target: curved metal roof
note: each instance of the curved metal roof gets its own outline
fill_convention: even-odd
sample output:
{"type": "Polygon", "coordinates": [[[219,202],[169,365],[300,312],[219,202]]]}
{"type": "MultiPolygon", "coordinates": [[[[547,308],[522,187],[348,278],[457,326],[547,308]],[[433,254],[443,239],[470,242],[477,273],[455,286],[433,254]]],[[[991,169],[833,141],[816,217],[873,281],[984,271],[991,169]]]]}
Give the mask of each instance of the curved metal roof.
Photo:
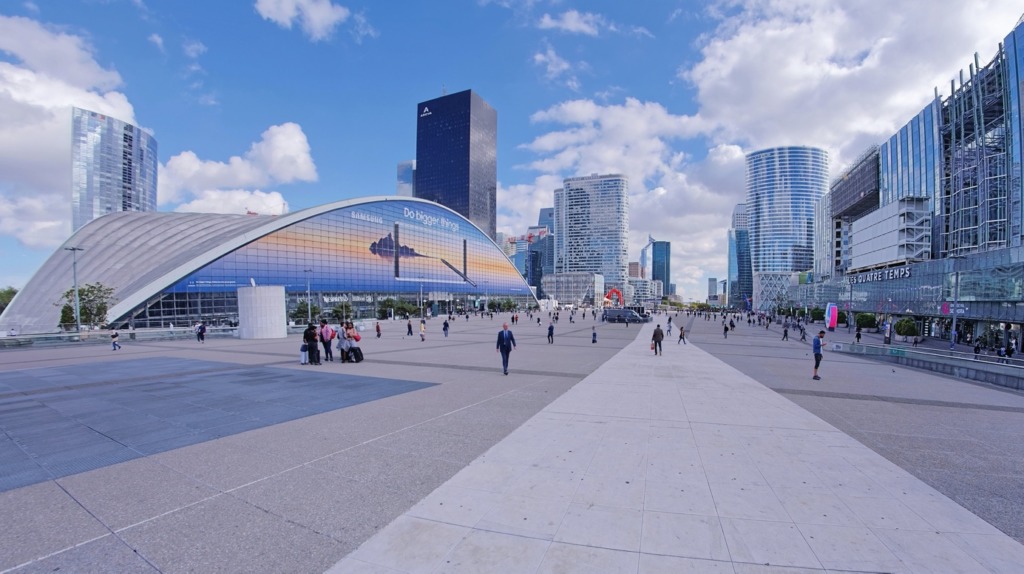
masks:
{"type": "Polygon", "coordinates": [[[0,318],[0,329],[16,328],[22,333],[54,332],[58,326],[63,295],[73,284],[73,253],[66,248],[77,247],[77,273],[79,286],[98,282],[115,289],[113,297],[116,302],[108,312],[108,320],[117,321],[168,287],[196,270],[253,241],[293,224],[337,209],[381,201],[421,202],[445,209],[470,225],[474,224],[459,213],[429,201],[409,197],[377,196],[338,201],[279,216],[262,216],[151,212],[117,212],[98,218],[80,229],[55,251],[11,302],[0,318]]]}

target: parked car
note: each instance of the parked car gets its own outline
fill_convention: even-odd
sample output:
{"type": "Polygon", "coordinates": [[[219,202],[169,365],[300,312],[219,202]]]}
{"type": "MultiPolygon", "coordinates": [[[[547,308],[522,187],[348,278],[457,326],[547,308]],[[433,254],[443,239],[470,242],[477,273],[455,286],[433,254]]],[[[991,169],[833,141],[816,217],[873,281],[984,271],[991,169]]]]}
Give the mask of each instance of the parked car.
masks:
{"type": "Polygon", "coordinates": [[[636,311],[629,309],[606,309],[604,312],[604,321],[612,323],[642,323],[650,320],[637,314],[636,311]]]}

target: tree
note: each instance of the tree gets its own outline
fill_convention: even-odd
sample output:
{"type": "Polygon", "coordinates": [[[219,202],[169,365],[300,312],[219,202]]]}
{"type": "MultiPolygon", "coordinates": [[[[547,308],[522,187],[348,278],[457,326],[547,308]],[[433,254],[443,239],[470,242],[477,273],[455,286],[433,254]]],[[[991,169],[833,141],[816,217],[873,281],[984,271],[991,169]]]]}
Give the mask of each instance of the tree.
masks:
{"type": "Polygon", "coordinates": [[[877,328],[877,320],[874,314],[868,313],[859,313],[855,315],[855,323],[858,328],[877,328]]]}
{"type": "Polygon", "coordinates": [[[340,322],[352,317],[352,304],[346,301],[337,304],[331,309],[330,315],[340,322]]]}
{"type": "Polygon", "coordinates": [[[0,313],[2,313],[18,291],[15,287],[10,286],[0,290],[0,313]]]}
{"type": "Polygon", "coordinates": [[[841,323],[849,325],[849,323],[847,320],[847,312],[843,311],[839,311],[837,315],[837,323],[841,323]]]}
{"type": "Polygon", "coordinates": [[[389,309],[394,316],[399,317],[410,315],[418,314],[418,307],[414,304],[408,302],[396,300],[392,298],[388,298],[380,302],[377,312],[377,318],[382,320],[389,319],[389,309]]]}
{"type": "Polygon", "coordinates": [[[302,300],[293,311],[289,315],[291,319],[298,321],[306,321],[311,317],[315,320],[321,313],[320,306],[314,305],[310,308],[307,308],[308,303],[302,300]]]}
{"type": "Polygon", "coordinates": [[[815,307],[810,310],[811,319],[816,322],[824,320],[825,314],[825,310],[819,307],[815,307]]]}
{"type": "MultiPolygon", "coordinates": [[[[106,325],[108,308],[115,303],[114,296],[114,289],[97,282],[80,286],[78,290],[79,300],[79,323],[85,325],[106,325]]],[[[54,305],[62,307],[62,324],[64,316],[63,307],[71,309],[70,325],[75,323],[73,312],[75,303],[75,291],[72,287],[62,294],[62,300],[54,305]]]]}
{"type": "Polygon", "coordinates": [[[919,333],[918,327],[916,321],[912,318],[906,317],[897,321],[894,326],[896,334],[905,337],[912,336],[916,337],[919,333]]]}

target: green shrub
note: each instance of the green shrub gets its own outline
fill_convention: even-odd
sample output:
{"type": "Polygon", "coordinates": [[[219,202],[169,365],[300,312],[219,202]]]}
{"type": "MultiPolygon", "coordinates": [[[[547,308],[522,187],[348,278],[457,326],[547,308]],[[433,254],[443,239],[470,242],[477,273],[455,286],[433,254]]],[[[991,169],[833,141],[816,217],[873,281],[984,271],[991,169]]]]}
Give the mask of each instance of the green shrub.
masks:
{"type": "Polygon", "coordinates": [[[917,324],[912,318],[906,317],[897,321],[894,326],[896,334],[902,336],[917,336],[919,332],[917,324]]]}
{"type": "Polygon", "coordinates": [[[854,316],[857,328],[877,328],[877,320],[874,314],[866,313],[859,313],[854,316]]]}

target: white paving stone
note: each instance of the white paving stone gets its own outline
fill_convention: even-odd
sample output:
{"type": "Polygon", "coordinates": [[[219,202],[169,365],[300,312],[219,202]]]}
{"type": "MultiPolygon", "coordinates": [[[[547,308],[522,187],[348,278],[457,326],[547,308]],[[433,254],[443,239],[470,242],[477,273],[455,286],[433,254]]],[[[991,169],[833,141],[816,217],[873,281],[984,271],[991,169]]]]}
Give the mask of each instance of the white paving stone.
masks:
{"type": "Polygon", "coordinates": [[[830,571],[924,572],[1022,572],[1024,547],[906,472],[812,414],[692,345],[654,358],[648,348],[650,326],[644,327],[635,341],[339,563],[332,573],[429,572],[641,573],[734,572],[738,574],[806,574],[830,571]]]}

